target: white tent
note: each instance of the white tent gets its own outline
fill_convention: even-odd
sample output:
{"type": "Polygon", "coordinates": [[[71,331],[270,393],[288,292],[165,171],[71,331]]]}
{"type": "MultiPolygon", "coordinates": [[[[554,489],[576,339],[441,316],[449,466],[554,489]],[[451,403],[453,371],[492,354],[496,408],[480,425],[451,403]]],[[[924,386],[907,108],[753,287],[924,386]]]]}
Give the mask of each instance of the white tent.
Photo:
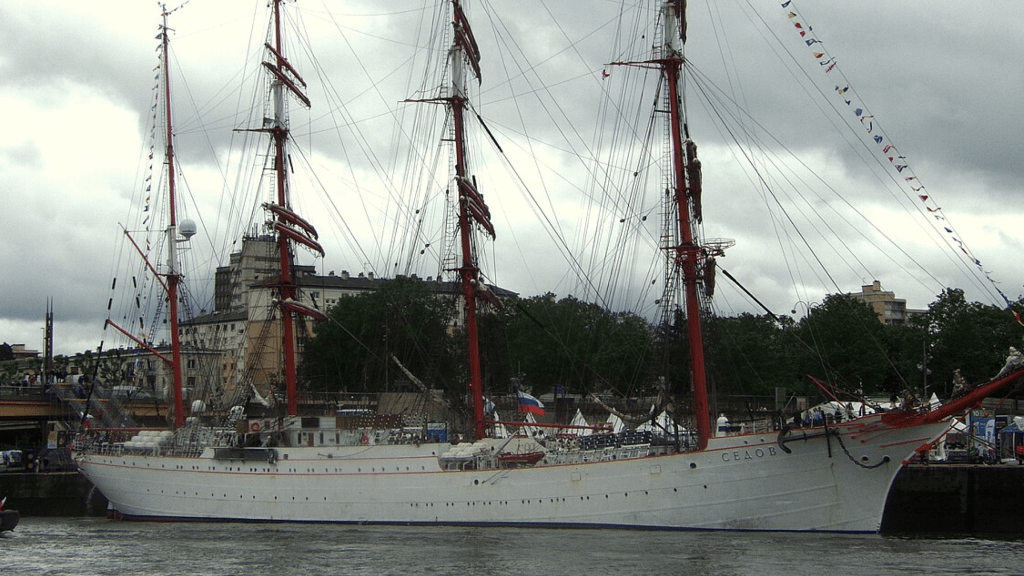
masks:
{"type": "MultiPolygon", "coordinates": [[[[590,426],[590,423],[585,419],[579,407],[575,415],[570,423],[571,426],[590,426]]],[[[579,436],[588,436],[593,434],[593,430],[589,428],[567,428],[567,433],[579,436]]]]}
{"type": "MultiPolygon", "coordinates": [[[[636,430],[642,432],[649,431],[657,436],[663,436],[670,435],[675,433],[675,423],[666,411],[662,411],[653,422],[649,420],[638,426],[636,430]]],[[[684,432],[681,428],[679,432],[684,432]]]]}
{"type": "MultiPolygon", "coordinates": [[[[503,424],[498,423],[493,425],[493,437],[497,438],[504,439],[509,437],[508,431],[503,424]]],[[[493,413],[494,420],[501,422],[501,419],[496,410],[493,413]]]]}
{"type": "Polygon", "coordinates": [[[614,414],[610,414],[607,420],[607,423],[610,424],[612,432],[617,434],[625,429],[625,425],[622,420],[618,416],[614,414]]]}
{"type": "MultiPolygon", "coordinates": [[[[543,428],[536,427],[527,425],[522,427],[522,434],[530,438],[538,439],[542,439],[546,436],[543,428]]],[[[533,413],[527,413],[526,416],[525,421],[529,423],[537,423],[533,413]]]]}

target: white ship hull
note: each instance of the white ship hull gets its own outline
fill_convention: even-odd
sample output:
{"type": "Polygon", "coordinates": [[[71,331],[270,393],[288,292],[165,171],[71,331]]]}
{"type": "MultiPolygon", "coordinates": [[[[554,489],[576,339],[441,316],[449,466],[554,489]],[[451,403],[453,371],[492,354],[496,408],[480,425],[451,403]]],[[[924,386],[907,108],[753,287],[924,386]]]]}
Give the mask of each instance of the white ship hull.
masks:
{"type": "Polygon", "coordinates": [[[449,446],[444,444],[277,448],[281,458],[275,462],[214,459],[210,448],[200,458],[130,455],[79,455],[80,469],[108,499],[113,513],[128,519],[222,521],[575,526],[659,529],[878,532],[889,489],[905,458],[947,429],[945,422],[894,429],[883,424],[877,415],[834,426],[827,436],[822,428],[797,430],[782,447],[776,435],[746,435],[713,439],[706,451],[637,458],[505,469],[443,471],[437,456],[449,446]]]}

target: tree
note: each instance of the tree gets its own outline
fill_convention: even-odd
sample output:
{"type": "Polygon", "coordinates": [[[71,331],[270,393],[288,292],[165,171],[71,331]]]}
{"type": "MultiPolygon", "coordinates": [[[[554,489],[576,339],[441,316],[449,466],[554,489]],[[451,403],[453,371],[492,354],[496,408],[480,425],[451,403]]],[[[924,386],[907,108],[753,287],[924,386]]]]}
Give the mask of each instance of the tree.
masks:
{"type": "Polygon", "coordinates": [[[720,392],[729,395],[741,394],[746,395],[773,396],[776,388],[795,389],[802,376],[794,367],[794,359],[799,343],[792,332],[793,320],[787,317],[779,319],[771,315],[755,315],[744,313],[737,317],[713,318],[707,325],[710,373],[714,375],[720,392]]]}
{"type": "Polygon", "coordinates": [[[54,356],[53,363],[55,374],[54,380],[61,380],[68,375],[70,364],[70,360],[66,355],[58,355],[54,356]]]}
{"type": "MultiPolygon", "coordinates": [[[[924,357],[929,356],[929,387],[948,397],[953,369],[960,368],[971,383],[988,379],[1001,367],[1009,345],[1020,345],[1021,329],[1009,313],[994,306],[967,303],[961,290],[945,290],[927,313],[902,326],[881,324],[870,306],[848,295],[829,295],[801,320],[744,314],[730,318],[714,318],[705,323],[709,382],[719,395],[772,396],[778,387],[819,397],[806,376],[820,378],[852,393],[896,395],[922,389],[924,357]]],[[[613,312],[570,296],[560,299],[551,293],[525,299],[507,298],[502,309],[485,311],[478,319],[485,395],[503,395],[514,376],[536,395],[559,388],[576,393],[611,391],[628,398],[651,394],[658,377],[667,377],[671,392],[681,397],[690,393],[690,365],[685,319],[680,311],[671,326],[654,329],[642,318],[632,313],[613,312]]],[[[314,337],[306,344],[301,368],[307,388],[373,392],[395,389],[406,377],[390,359],[393,354],[424,383],[448,391],[451,400],[465,397],[467,379],[465,335],[451,324],[461,300],[458,295],[436,296],[422,282],[402,278],[381,283],[377,291],[340,300],[329,312],[331,320],[316,327],[314,337]]]]}
{"type": "Polygon", "coordinates": [[[882,392],[891,394],[900,391],[894,386],[883,333],[884,327],[870,306],[848,295],[828,295],[821,304],[811,307],[807,316],[800,320],[794,331],[804,346],[796,355],[796,363],[801,374],[809,375],[822,378],[841,388],[852,392],[859,390],[867,394],[882,392]]]}
{"type": "Polygon", "coordinates": [[[652,349],[651,331],[646,321],[632,313],[613,313],[595,304],[583,302],[571,296],[556,301],[554,294],[549,293],[517,302],[516,311],[508,317],[507,333],[509,353],[525,379],[537,393],[547,392],[558,386],[581,393],[610,389],[623,394],[634,392],[643,379],[652,349]]]}
{"type": "Polygon", "coordinates": [[[934,388],[934,369],[930,353],[927,349],[925,332],[912,323],[902,325],[884,325],[882,334],[883,338],[882,343],[890,364],[883,386],[891,394],[907,389],[920,396],[928,396],[921,399],[926,401],[934,388]],[[928,394],[923,393],[927,381],[928,394]]]}
{"type": "Polygon", "coordinates": [[[17,364],[15,360],[8,360],[6,361],[0,361],[0,386],[4,386],[16,384],[18,373],[19,372],[17,364]]]}
{"type": "MultiPolygon", "coordinates": [[[[130,367],[125,361],[125,355],[122,349],[112,349],[97,358],[96,377],[98,381],[108,386],[114,386],[126,384],[131,380],[130,367]]],[[[90,379],[94,376],[90,366],[85,373],[90,379]]]]}
{"type": "Polygon", "coordinates": [[[947,396],[951,391],[954,370],[959,369],[968,383],[974,384],[988,380],[996,374],[1003,364],[1010,346],[1021,348],[1021,329],[1010,312],[991,305],[967,302],[961,289],[946,289],[941,293],[925,315],[914,319],[915,326],[928,336],[928,350],[932,358],[933,381],[937,389],[947,396]]]}
{"type": "Polygon", "coordinates": [[[382,282],[376,290],[340,300],[328,311],[329,321],[316,325],[313,338],[306,343],[300,368],[306,387],[314,389],[373,392],[390,390],[397,382],[407,380],[406,375],[393,362],[392,355],[424,383],[455,389],[465,389],[464,370],[455,361],[453,347],[457,345],[449,331],[449,325],[455,316],[454,297],[433,295],[422,281],[408,278],[398,278],[382,282]]]}

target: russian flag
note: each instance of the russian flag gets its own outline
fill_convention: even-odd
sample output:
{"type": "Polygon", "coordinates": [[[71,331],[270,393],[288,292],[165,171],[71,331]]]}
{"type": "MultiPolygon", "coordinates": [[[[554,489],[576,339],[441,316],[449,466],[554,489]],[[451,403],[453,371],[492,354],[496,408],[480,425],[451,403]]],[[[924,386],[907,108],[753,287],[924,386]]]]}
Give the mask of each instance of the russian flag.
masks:
{"type": "Polygon", "coordinates": [[[544,406],[538,399],[528,394],[519,391],[518,393],[519,411],[542,415],[545,413],[544,406]]]}

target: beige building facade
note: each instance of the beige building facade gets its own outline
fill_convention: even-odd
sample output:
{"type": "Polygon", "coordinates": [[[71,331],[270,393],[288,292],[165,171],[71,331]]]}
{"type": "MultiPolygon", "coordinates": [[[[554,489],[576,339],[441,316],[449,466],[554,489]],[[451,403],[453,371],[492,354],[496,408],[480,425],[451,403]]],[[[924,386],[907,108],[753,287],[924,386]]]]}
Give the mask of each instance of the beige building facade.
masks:
{"type": "Polygon", "coordinates": [[[862,286],[860,293],[852,293],[851,296],[871,306],[881,323],[891,325],[904,325],[908,319],[908,311],[905,299],[898,299],[892,291],[883,290],[880,281],[876,280],[871,284],[862,286]]]}

